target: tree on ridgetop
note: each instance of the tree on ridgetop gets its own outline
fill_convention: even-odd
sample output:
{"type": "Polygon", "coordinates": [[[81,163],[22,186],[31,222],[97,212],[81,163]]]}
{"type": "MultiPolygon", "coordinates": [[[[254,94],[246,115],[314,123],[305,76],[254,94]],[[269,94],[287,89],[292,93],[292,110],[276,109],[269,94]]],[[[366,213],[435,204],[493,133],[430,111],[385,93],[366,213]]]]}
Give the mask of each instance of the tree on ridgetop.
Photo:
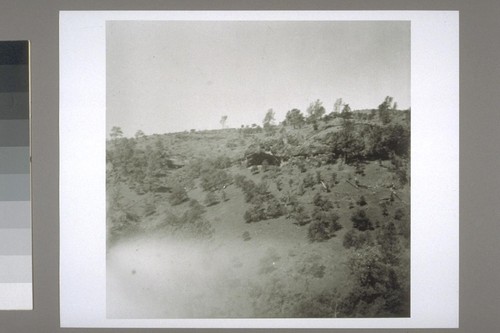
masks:
{"type": "Polygon", "coordinates": [[[338,98],[335,103],[334,106],[334,111],[335,113],[339,113],[343,104],[342,98],[338,98]]]}
{"type": "Polygon", "coordinates": [[[352,118],[352,112],[350,107],[349,104],[345,104],[344,108],[343,108],[341,113],[341,117],[345,120],[352,118]]]}
{"type": "Polygon", "coordinates": [[[388,124],[391,120],[390,111],[392,107],[393,99],[392,97],[388,96],[387,95],[383,103],[378,106],[378,112],[379,120],[384,124],[388,124]]]}
{"type": "Polygon", "coordinates": [[[303,115],[299,109],[291,109],[293,110],[288,111],[286,115],[286,120],[287,124],[292,125],[294,129],[295,128],[301,128],[305,121],[303,115]]]}
{"type": "Polygon", "coordinates": [[[123,137],[123,132],[121,128],[116,126],[113,126],[111,130],[110,135],[111,139],[117,139],[123,137]]]}
{"type": "Polygon", "coordinates": [[[138,130],[135,134],[135,138],[138,139],[144,137],[145,137],[145,133],[141,130],[138,130]]]}
{"type": "Polygon", "coordinates": [[[266,113],[266,114],[263,121],[263,126],[264,130],[270,130],[274,124],[275,116],[275,112],[271,109],[269,109],[266,113]]]}
{"type": "Polygon", "coordinates": [[[321,119],[325,113],[325,109],[322,104],[322,103],[318,98],[316,101],[310,104],[306,111],[309,116],[308,116],[307,120],[309,123],[313,123],[316,121],[321,119]]]}
{"type": "Polygon", "coordinates": [[[223,115],[221,118],[220,123],[223,129],[225,128],[225,124],[227,120],[228,116],[227,115],[223,115]]]}

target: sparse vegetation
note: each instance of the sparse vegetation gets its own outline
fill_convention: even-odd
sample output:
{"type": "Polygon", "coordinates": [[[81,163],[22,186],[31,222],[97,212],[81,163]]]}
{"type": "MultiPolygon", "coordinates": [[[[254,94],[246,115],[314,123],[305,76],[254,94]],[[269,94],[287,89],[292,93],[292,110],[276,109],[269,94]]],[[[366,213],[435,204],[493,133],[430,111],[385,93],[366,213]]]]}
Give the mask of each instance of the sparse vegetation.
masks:
{"type": "Polygon", "coordinates": [[[227,115],[219,119],[222,129],[149,135],[138,129],[133,138],[126,138],[119,127],[112,127],[106,150],[107,222],[108,248],[134,235],[151,235],[172,237],[176,240],[193,239],[208,246],[235,242],[255,257],[250,258],[238,257],[230,272],[237,275],[239,269],[253,269],[251,277],[242,276],[230,281],[246,297],[255,317],[400,317],[409,315],[410,201],[410,111],[399,111],[392,98],[387,97],[378,108],[370,110],[354,110],[340,99],[335,102],[333,113],[327,114],[320,99],[311,103],[304,114],[296,107],[288,111],[282,124],[276,118],[276,114],[271,108],[265,114],[261,127],[256,124],[227,128],[227,115]],[[264,251],[259,244],[273,244],[274,249],[264,251]]]}

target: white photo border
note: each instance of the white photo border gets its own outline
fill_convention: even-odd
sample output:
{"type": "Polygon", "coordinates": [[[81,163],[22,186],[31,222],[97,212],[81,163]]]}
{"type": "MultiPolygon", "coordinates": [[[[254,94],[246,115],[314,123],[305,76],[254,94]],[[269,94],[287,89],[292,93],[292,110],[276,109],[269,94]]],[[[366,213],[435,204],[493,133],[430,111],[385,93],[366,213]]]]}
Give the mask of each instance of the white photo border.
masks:
{"type": "Polygon", "coordinates": [[[61,11],[60,16],[60,282],[60,318],[62,327],[108,327],[239,328],[458,328],[459,302],[459,36],[457,11],[61,11]],[[106,319],[105,141],[106,103],[106,82],[105,23],[109,20],[306,20],[311,21],[394,20],[411,21],[411,136],[411,180],[411,318],[355,319],[106,319]]]}

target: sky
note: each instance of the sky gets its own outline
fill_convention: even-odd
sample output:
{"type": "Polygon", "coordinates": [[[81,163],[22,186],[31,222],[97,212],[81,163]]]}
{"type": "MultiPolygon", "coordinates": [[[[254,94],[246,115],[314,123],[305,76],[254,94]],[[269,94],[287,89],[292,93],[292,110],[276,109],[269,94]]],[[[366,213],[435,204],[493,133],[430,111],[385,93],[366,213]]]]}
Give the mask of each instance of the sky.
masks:
{"type": "Polygon", "coordinates": [[[106,65],[107,95],[106,100],[107,134],[113,126],[121,127],[125,136],[132,136],[140,129],[147,135],[190,130],[219,129],[222,116],[227,115],[226,127],[238,127],[255,123],[261,125],[267,111],[272,108],[277,122],[283,121],[288,110],[298,108],[305,114],[310,103],[319,99],[329,114],[337,98],[342,98],[353,110],[375,108],[388,96],[394,97],[399,109],[410,108],[410,23],[406,21],[108,21],[106,27],[106,65]]]}

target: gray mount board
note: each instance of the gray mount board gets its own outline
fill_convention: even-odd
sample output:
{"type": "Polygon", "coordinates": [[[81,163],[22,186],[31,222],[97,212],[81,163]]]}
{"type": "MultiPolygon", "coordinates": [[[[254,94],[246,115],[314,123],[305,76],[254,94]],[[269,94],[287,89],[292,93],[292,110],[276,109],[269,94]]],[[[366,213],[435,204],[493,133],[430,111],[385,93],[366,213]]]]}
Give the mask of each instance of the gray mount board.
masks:
{"type": "MultiPolygon", "coordinates": [[[[498,41],[500,3],[496,0],[422,0],[354,1],[334,2],[329,0],[303,1],[267,1],[226,0],[208,3],[197,1],[155,1],[111,0],[107,2],[82,0],[67,1],[49,0],[42,3],[38,0],[3,0],[0,15],[0,36],[4,39],[31,39],[35,50],[33,68],[35,75],[33,84],[36,109],[43,110],[43,116],[34,116],[34,159],[38,167],[34,169],[34,243],[36,255],[35,262],[35,306],[32,312],[0,311],[1,330],[6,332],[27,333],[73,333],[125,333],[163,332],[181,333],[204,332],[196,329],[175,329],[167,330],[132,328],[126,329],[81,329],[59,328],[58,273],[58,138],[56,134],[58,119],[58,10],[101,10],[105,9],[138,10],[254,9],[363,10],[411,9],[418,10],[460,10],[461,31],[460,41],[462,54],[461,59],[461,108],[469,111],[461,113],[461,223],[460,328],[451,331],[459,333],[484,332],[497,332],[500,325],[500,267],[497,262],[500,255],[498,212],[498,199],[500,195],[500,186],[497,174],[500,152],[500,133],[497,128],[500,121],[498,88],[500,48],[498,41]]],[[[394,329],[390,333],[427,332],[450,332],[449,329],[410,330],[394,329]]],[[[387,332],[387,330],[361,329],[327,331],[347,333],[387,332]]],[[[300,329],[282,329],[280,333],[306,333],[312,330],[300,329]]],[[[262,332],[262,330],[210,330],[210,332],[262,332]]]]}

